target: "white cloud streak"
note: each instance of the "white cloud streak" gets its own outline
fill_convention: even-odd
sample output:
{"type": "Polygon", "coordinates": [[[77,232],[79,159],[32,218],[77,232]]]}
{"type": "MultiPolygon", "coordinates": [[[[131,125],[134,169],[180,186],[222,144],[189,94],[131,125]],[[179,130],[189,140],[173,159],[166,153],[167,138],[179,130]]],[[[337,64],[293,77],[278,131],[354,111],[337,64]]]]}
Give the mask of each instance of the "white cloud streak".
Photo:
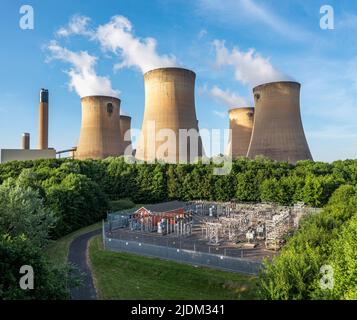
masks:
{"type": "Polygon", "coordinates": [[[55,34],[59,37],[68,37],[72,35],[81,35],[92,36],[94,32],[88,29],[88,25],[90,21],[90,18],[85,16],[79,15],[74,15],[70,20],[69,24],[65,27],[61,27],[55,34]]]}
{"type": "Polygon", "coordinates": [[[55,41],[51,41],[47,46],[47,50],[51,53],[47,60],[49,61],[54,59],[71,64],[73,66],[66,72],[70,79],[68,86],[71,91],[75,90],[80,97],[92,95],[104,95],[118,97],[119,92],[112,88],[110,79],[108,77],[98,76],[95,71],[95,68],[97,57],[90,55],[87,51],[74,52],[62,47],[55,41]]]}
{"type": "Polygon", "coordinates": [[[311,38],[311,34],[306,31],[299,26],[295,25],[291,21],[287,21],[274,12],[268,7],[258,3],[253,0],[226,0],[222,1],[212,0],[198,0],[197,3],[199,14],[203,13],[212,17],[215,21],[219,20],[223,23],[234,25],[248,24],[253,25],[261,24],[266,26],[276,33],[293,40],[305,41],[311,38]]]}
{"type": "Polygon", "coordinates": [[[240,50],[235,46],[231,51],[226,48],[224,41],[216,40],[213,43],[216,53],[216,62],[219,67],[226,66],[233,66],[235,73],[235,78],[244,85],[255,86],[264,83],[278,81],[285,81],[292,79],[286,75],[285,75],[273,67],[269,60],[263,57],[252,48],[245,52],[240,50]]]}

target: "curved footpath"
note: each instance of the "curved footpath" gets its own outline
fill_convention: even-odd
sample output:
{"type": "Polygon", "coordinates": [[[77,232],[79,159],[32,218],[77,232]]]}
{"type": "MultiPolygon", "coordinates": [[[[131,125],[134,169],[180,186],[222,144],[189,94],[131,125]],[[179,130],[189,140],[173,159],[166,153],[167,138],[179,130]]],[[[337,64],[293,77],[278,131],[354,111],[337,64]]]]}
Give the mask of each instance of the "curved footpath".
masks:
{"type": "Polygon", "coordinates": [[[71,289],[71,300],[97,300],[97,295],[96,290],[93,283],[92,273],[90,268],[88,264],[88,243],[91,238],[101,233],[101,228],[82,235],[73,240],[70,245],[69,250],[68,261],[77,268],[73,273],[77,277],[79,276],[82,281],[82,285],[79,287],[71,289]]]}

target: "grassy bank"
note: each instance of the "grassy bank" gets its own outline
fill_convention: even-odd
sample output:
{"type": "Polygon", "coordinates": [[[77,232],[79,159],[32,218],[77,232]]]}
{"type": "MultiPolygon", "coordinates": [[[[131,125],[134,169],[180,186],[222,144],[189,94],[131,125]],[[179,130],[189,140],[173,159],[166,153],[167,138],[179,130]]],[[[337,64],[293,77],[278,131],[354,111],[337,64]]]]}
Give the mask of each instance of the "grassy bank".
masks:
{"type": "Polygon", "coordinates": [[[131,254],[123,253],[117,253],[103,250],[101,237],[97,236],[91,240],[89,250],[90,259],[98,293],[101,299],[200,299],[204,300],[223,299],[254,299],[255,295],[256,281],[255,277],[215,270],[207,268],[197,267],[151,258],[143,257],[131,254]]]}
{"type": "Polygon", "coordinates": [[[58,265],[66,263],[68,255],[70,243],[76,238],[81,235],[101,228],[102,222],[97,223],[89,226],[78,230],[70,234],[55,241],[49,245],[46,249],[46,254],[50,259],[54,263],[58,265]]]}

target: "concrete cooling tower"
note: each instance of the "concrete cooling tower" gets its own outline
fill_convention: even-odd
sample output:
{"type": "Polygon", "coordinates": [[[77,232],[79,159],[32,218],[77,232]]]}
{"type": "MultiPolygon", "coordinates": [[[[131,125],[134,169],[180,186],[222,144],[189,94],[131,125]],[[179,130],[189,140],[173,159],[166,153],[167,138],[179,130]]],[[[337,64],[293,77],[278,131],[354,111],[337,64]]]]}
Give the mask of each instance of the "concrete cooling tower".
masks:
{"type": "Polygon", "coordinates": [[[131,117],[122,115],[120,115],[120,139],[122,147],[122,151],[121,153],[125,155],[132,155],[132,146],[130,130],[131,128],[131,117]]]}
{"type": "Polygon", "coordinates": [[[252,133],[254,118],[254,108],[250,107],[246,107],[244,108],[236,108],[229,110],[229,127],[231,131],[229,140],[227,153],[234,159],[241,157],[246,157],[247,155],[252,133]]]}
{"type": "Polygon", "coordinates": [[[121,154],[120,127],[120,99],[107,96],[89,96],[81,98],[82,108],[82,123],[79,141],[75,155],[75,159],[86,159],[90,158],[95,159],[103,159],[110,156],[117,156],[121,154]]]}
{"type": "Polygon", "coordinates": [[[141,133],[136,153],[136,158],[142,160],[149,161],[160,160],[168,163],[191,162],[202,156],[202,142],[198,130],[198,123],[196,115],[194,94],[195,88],[195,80],[196,76],[194,72],[186,69],[178,68],[160,68],[148,72],[144,75],[145,89],[145,110],[141,133]],[[191,130],[188,134],[194,139],[189,139],[179,138],[180,134],[180,129],[191,130]]]}
{"type": "Polygon", "coordinates": [[[300,160],[312,159],[311,154],[305,136],[301,119],[300,110],[300,83],[284,81],[264,84],[256,87],[253,90],[255,105],[254,127],[248,153],[248,158],[254,158],[259,155],[262,155],[277,161],[286,161],[293,164],[300,160]]]}
{"type": "Polygon", "coordinates": [[[40,93],[39,112],[39,136],[38,149],[45,150],[43,149],[48,149],[48,129],[49,107],[49,94],[47,89],[41,89],[40,93]]]}

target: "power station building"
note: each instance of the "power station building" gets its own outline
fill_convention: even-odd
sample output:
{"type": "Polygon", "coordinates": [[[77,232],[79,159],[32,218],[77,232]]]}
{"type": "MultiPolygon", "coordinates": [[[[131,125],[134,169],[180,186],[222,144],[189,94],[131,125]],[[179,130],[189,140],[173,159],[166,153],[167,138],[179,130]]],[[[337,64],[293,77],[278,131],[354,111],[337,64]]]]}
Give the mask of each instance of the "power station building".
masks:
{"type": "Polygon", "coordinates": [[[131,117],[123,115],[120,115],[120,133],[121,149],[122,147],[121,154],[124,155],[132,155],[133,151],[132,149],[131,132],[131,117]]]}
{"type": "Polygon", "coordinates": [[[149,161],[161,160],[167,163],[190,163],[202,156],[202,142],[199,133],[195,107],[195,82],[196,74],[190,70],[179,68],[158,68],[150,71],[144,74],[145,92],[145,109],[141,133],[136,152],[136,158],[140,160],[149,161]]]}
{"type": "Polygon", "coordinates": [[[286,161],[293,164],[300,160],[312,160],[312,158],[304,132],[300,112],[300,83],[287,81],[282,81],[263,84],[256,87],[253,90],[255,105],[254,126],[247,156],[254,159],[257,155],[262,155],[277,161],[286,161]]]}
{"type": "Polygon", "coordinates": [[[120,109],[120,99],[108,96],[89,96],[81,98],[82,108],[82,121],[79,141],[75,155],[75,159],[103,159],[112,156],[118,156],[122,154],[121,132],[120,109]]]}
{"type": "Polygon", "coordinates": [[[242,108],[236,108],[229,110],[229,122],[230,134],[227,153],[234,159],[241,157],[246,157],[251,139],[252,132],[254,120],[254,108],[250,107],[246,107],[242,108]]]}

